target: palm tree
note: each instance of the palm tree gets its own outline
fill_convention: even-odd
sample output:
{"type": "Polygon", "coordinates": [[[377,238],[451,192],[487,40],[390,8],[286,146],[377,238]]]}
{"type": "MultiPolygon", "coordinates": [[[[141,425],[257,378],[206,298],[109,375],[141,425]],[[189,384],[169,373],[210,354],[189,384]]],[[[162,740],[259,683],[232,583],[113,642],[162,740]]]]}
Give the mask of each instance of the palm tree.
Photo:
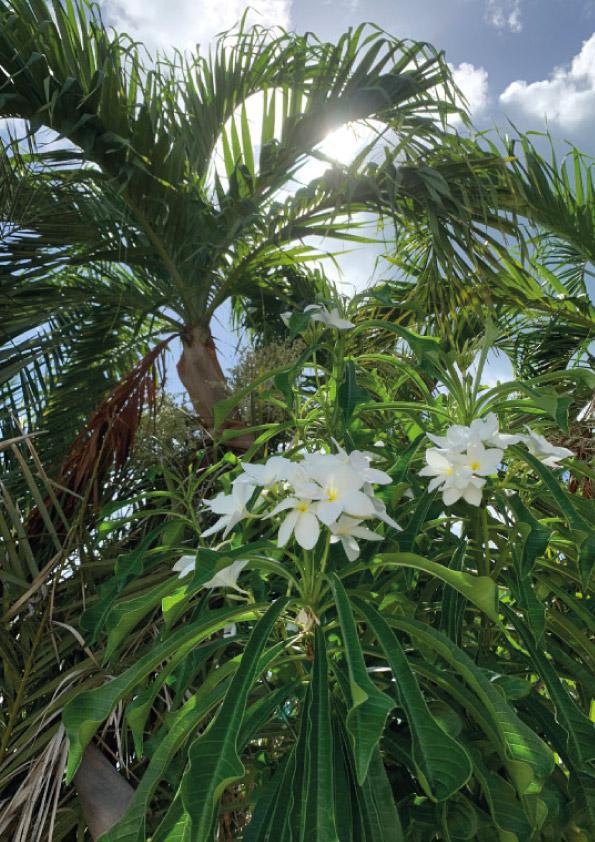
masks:
{"type": "MultiPolygon", "coordinates": [[[[18,412],[26,408],[50,432],[58,456],[109,392],[112,398],[94,416],[84,436],[95,441],[96,453],[127,453],[144,402],[154,391],[157,342],[176,335],[182,340],[179,375],[206,429],[214,429],[213,406],[227,394],[210,327],[215,310],[226,300],[245,303],[282,302],[281,310],[302,303],[327,285],[308,266],[317,253],[306,237],[330,237],[348,242],[361,239],[353,214],[362,211],[440,215],[443,202],[429,158],[446,138],[444,118],[458,106],[444,57],[425,44],[398,41],[375,27],[357,27],[331,45],[315,38],[243,26],[220,38],[208,56],[178,53],[152,61],[141,46],[107,29],[97,8],[86,0],[48,5],[44,0],[0,0],[0,117],[23,119],[29,146],[9,138],[0,149],[0,286],[6,310],[0,330],[0,369],[5,405],[18,412]],[[332,129],[352,121],[371,121],[363,150],[348,168],[323,155],[317,147],[332,129]],[[322,158],[328,167],[320,177],[300,187],[300,170],[308,159],[322,158]],[[370,158],[388,132],[393,142],[379,164],[370,158]]],[[[80,464],[81,452],[76,447],[71,459],[80,464]]]]}

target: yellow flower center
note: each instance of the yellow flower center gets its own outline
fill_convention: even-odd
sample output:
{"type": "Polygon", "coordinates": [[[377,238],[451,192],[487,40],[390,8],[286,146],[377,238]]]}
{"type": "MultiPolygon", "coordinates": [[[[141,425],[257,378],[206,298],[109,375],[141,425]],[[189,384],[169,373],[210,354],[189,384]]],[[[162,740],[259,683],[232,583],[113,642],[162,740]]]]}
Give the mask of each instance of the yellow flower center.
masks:
{"type": "Polygon", "coordinates": [[[481,467],[480,462],[474,461],[476,462],[472,462],[470,466],[473,471],[477,471],[481,467]]]}
{"type": "Polygon", "coordinates": [[[338,496],[338,490],[334,488],[329,488],[327,494],[328,500],[331,502],[337,501],[336,500],[338,496]]]}
{"type": "Polygon", "coordinates": [[[308,512],[309,506],[308,502],[304,501],[298,503],[297,507],[296,507],[299,512],[303,513],[308,512]]]}
{"type": "Polygon", "coordinates": [[[451,466],[449,466],[446,470],[446,475],[448,476],[452,476],[454,473],[454,468],[451,466]]]}

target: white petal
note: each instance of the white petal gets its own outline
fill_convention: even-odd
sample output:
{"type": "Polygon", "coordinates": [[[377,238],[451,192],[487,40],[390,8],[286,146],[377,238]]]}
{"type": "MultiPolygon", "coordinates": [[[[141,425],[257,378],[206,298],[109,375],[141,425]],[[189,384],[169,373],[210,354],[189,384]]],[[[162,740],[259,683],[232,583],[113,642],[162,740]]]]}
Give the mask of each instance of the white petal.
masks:
{"type": "Polygon", "coordinates": [[[450,465],[450,461],[447,457],[446,452],[440,451],[434,448],[431,448],[426,450],[425,456],[428,466],[441,470],[446,470],[450,465]]]}
{"type": "Polygon", "coordinates": [[[179,573],[180,579],[195,571],[196,555],[183,555],[173,566],[172,570],[179,573]]]}
{"type": "Polygon", "coordinates": [[[443,501],[444,505],[448,506],[452,505],[459,500],[462,494],[461,490],[451,486],[448,486],[443,491],[443,501]]]}
{"type": "Polygon", "coordinates": [[[256,486],[246,482],[238,483],[233,486],[232,493],[233,498],[236,508],[243,508],[247,504],[256,488],[256,486]]]}
{"type": "Polygon", "coordinates": [[[360,551],[359,546],[353,537],[349,536],[343,536],[341,539],[342,546],[349,561],[355,561],[359,557],[360,551]]]}
{"type": "Polygon", "coordinates": [[[231,531],[245,516],[244,512],[236,511],[227,517],[228,522],[223,532],[223,538],[226,538],[231,531]]]}
{"type": "Polygon", "coordinates": [[[223,515],[229,514],[234,508],[234,502],[232,494],[227,495],[221,492],[212,500],[205,500],[204,503],[206,507],[216,514],[223,515]]]}
{"type": "Polygon", "coordinates": [[[351,535],[357,538],[368,540],[379,541],[383,540],[383,536],[380,535],[364,526],[357,526],[352,529],[351,535]]]}
{"type": "Polygon", "coordinates": [[[435,444],[440,448],[449,448],[450,444],[449,440],[443,436],[438,436],[430,433],[426,433],[427,437],[435,444]]]}
{"type": "Polygon", "coordinates": [[[374,505],[368,496],[360,491],[350,491],[342,498],[343,508],[347,514],[357,517],[369,517],[375,515],[375,510],[374,505]]]}
{"type": "Polygon", "coordinates": [[[338,518],[342,511],[342,504],[336,501],[328,501],[322,500],[316,504],[316,513],[321,522],[328,526],[338,518]]]}
{"type": "Polygon", "coordinates": [[[392,483],[392,478],[385,472],[378,469],[368,467],[364,475],[368,482],[375,484],[384,485],[392,483]]]}
{"type": "Polygon", "coordinates": [[[246,476],[258,485],[264,485],[266,469],[266,465],[257,464],[243,463],[242,465],[245,475],[238,478],[241,481],[246,482],[246,476]]]}
{"type": "Polygon", "coordinates": [[[287,543],[293,531],[298,518],[299,513],[295,510],[292,510],[286,517],[280,527],[278,534],[277,543],[279,547],[284,547],[287,543]]]}
{"type": "Polygon", "coordinates": [[[313,548],[316,544],[320,533],[320,529],[318,521],[315,515],[309,512],[299,514],[295,529],[295,538],[302,548],[309,550],[313,548]]]}
{"type": "Polygon", "coordinates": [[[474,485],[470,483],[463,491],[463,499],[468,503],[474,506],[478,506],[481,504],[482,496],[482,491],[474,485]]]}
{"type": "Polygon", "coordinates": [[[219,518],[216,523],[201,533],[201,537],[208,537],[216,533],[228,525],[229,519],[228,515],[219,518]]]}
{"type": "Polygon", "coordinates": [[[296,497],[288,497],[283,500],[273,508],[273,510],[266,516],[269,518],[274,516],[279,513],[288,509],[294,508],[298,505],[299,501],[296,497]]]}

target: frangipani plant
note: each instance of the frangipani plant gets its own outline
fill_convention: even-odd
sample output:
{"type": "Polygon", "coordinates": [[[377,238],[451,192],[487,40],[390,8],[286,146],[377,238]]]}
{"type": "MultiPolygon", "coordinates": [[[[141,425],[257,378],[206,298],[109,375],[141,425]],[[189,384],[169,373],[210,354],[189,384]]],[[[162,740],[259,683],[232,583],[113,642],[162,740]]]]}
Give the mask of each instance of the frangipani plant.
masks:
{"type": "MultiPolygon", "coordinates": [[[[198,513],[181,510],[185,553],[161,567],[160,583],[115,601],[95,630],[107,633],[106,667],[121,652],[129,633],[151,615],[161,631],[153,648],[102,686],[86,690],[66,706],[63,719],[70,739],[69,776],[73,775],[87,743],[117,704],[127,704],[126,725],[134,740],[140,782],[123,817],[101,840],[183,839],[208,842],[222,836],[245,840],[367,840],[500,839],[587,840],[591,821],[592,728],[585,705],[588,691],[587,588],[595,551],[586,500],[567,492],[564,475],[546,464],[552,448],[543,443],[536,458],[525,425],[554,432],[567,398],[540,383],[512,383],[492,389],[443,365],[438,341],[395,326],[363,322],[346,331],[315,322],[312,345],[290,371],[269,374],[291,389],[290,420],[262,428],[250,454],[208,468],[201,481],[211,488],[198,513]],[[401,337],[418,356],[414,364],[404,350],[393,357],[395,369],[420,393],[416,402],[386,395],[387,381],[377,382],[372,355],[349,356],[352,334],[382,329],[401,337]],[[451,462],[454,470],[482,481],[478,498],[443,501],[445,489],[430,489],[424,468],[424,449],[451,462]],[[261,456],[268,440],[276,447],[261,456]]],[[[564,469],[589,470],[564,452],[564,469]]],[[[588,373],[578,370],[560,375],[581,382],[588,373]]]]}

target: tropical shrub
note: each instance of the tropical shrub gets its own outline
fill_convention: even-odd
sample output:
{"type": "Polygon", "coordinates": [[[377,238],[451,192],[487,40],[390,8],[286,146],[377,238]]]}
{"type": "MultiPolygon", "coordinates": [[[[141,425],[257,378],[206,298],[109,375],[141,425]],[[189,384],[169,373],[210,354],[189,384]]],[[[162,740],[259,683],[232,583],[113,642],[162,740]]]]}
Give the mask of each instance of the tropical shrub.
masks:
{"type": "MultiPolygon", "coordinates": [[[[571,478],[591,476],[589,467],[564,445],[569,416],[574,419],[594,384],[591,372],[579,367],[491,387],[482,386],[482,373],[493,335],[489,327],[473,371],[462,371],[440,340],[384,321],[350,319],[320,304],[287,319],[292,336],[301,335],[305,349],[299,358],[260,377],[285,398],[285,418],[259,427],[255,443],[242,461],[228,453],[218,462],[200,463],[172,491],[148,492],[104,517],[103,540],[161,512],[167,516],[139,547],[133,564],[117,566],[123,587],[90,605],[81,623],[91,641],[105,641],[97,682],[67,702],[62,718],[70,743],[67,777],[71,781],[88,743],[117,710],[116,741],[137,786],[125,814],[101,840],[325,840],[587,840],[595,825],[592,794],[595,745],[588,711],[593,688],[589,581],[595,556],[592,500],[568,489],[571,478]],[[131,638],[150,624],[154,642],[137,657],[127,649],[131,638]],[[392,351],[374,352],[372,338],[391,335],[392,351]],[[371,350],[352,353],[362,343],[371,350]]],[[[217,424],[259,384],[257,380],[217,407],[217,424]]]]}

